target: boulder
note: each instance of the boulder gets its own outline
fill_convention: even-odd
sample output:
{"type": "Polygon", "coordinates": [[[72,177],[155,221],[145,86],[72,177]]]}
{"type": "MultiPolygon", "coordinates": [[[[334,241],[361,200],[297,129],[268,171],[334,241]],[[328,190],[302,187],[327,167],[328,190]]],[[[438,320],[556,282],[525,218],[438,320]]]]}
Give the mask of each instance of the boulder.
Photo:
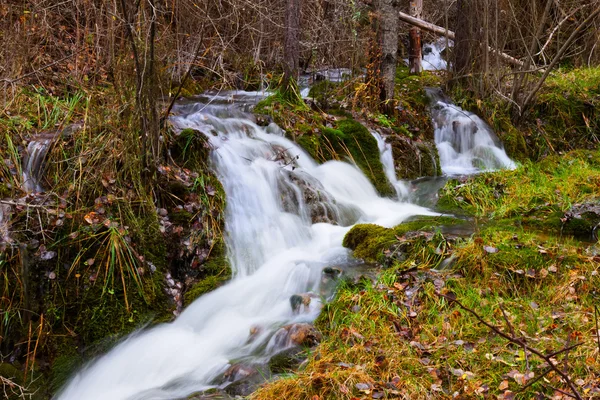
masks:
{"type": "Polygon", "coordinates": [[[563,218],[561,219],[563,223],[563,230],[569,233],[576,235],[586,236],[589,235],[597,239],[597,229],[600,225],[600,203],[596,202],[588,202],[590,203],[576,204],[570,208],[571,209],[565,213],[563,218]]]}

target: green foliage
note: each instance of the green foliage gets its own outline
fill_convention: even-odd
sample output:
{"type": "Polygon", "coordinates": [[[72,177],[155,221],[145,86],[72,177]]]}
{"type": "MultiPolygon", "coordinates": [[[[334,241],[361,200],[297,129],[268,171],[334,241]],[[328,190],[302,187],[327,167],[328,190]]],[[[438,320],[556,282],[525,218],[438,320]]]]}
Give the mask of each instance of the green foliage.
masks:
{"type": "MultiPolygon", "coordinates": [[[[562,349],[566,339],[578,345],[566,363],[560,365],[567,368],[572,379],[593,385],[599,375],[588,368],[597,349],[595,341],[594,319],[589,317],[598,299],[594,289],[600,282],[597,271],[600,264],[581,254],[580,243],[526,231],[505,221],[498,221],[465,240],[451,240],[438,234],[426,239],[419,237],[390,239],[390,251],[400,244],[408,244],[406,258],[382,272],[376,283],[363,280],[360,285],[344,283],[339,289],[335,300],[325,306],[317,322],[325,338],[309,359],[307,365],[293,376],[267,384],[253,395],[252,399],[271,400],[279,398],[313,398],[349,400],[365,394],[363,387],[369,387],[369,392],[411,398],[446,398],[439,390],[459,394],[466,398],[478,398],[483,387],[489,396],[502,396],[507,388],[513,393],[524,388],[522,396],[529,398],[541,393],[552,395],[556,387],[567,390],[565,383],[551,373],[543,380],[525,388],[525,384],[506,376],[543,368],[543,360],[530,354],[526,357],[521,348],[495,334],[474,317],[443,297],[449,295],[476,312],[486,321],[508,334],[514,329],[527,339],[527,343],[543,353],[562,349]],[[452,270],[434,270],[440,259],[454,259],[452,270]]],[[[358,228],[364,232],[378,230],[358,228]]]]}

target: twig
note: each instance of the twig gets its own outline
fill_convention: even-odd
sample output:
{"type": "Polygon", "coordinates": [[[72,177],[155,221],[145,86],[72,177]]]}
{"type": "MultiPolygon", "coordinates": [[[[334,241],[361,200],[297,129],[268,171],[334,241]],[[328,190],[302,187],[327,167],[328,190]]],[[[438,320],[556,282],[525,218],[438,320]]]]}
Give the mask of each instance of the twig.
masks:
{"type": "MultiPolygon", "coordinates": [[[[507,316],[504,308],[502,304],[499,304],[503,316],[511,333],[511,334],[514,339],[518,339],[517,338],[514,328],[510,322],[507,316]]],[[[529,370],[529,361],[527,351],[527,347],[523,346],[524,351],[524,355],[526,362],[526,370],[529,370]]],[[[525,342],[525,338],[521,338],[522,341],[525,342]]]]}
{"type": "Polygon", "coordinates": [[[543,373],[539,375],[534,379],[528,382],[526,385],[519,389],[519,392],[523,392],[528,388],[540,380],[544,377],[550,372],[552,371],[552,367],[548,367],[543,373]]]}
{"type": "Polygon", "coordinates": [[[78,54],[84,50],[85,49],[80,49],[80,50],[53,62],[33,71],[23,75],[14,79],[4,78],[0,79],[0,81],[2,81],[10,84],[14,84],[14,83],[24,79],[35,74],[53,66],[78,54]]]}
{"type": "Polygon", "coordinates": [[[597,358],[600,357],[600,333],[599,322],[598,322],[600,311],[599,313],[598,306],[596,305],[594,306],[595,310],[595,320],[596,332],[598,348],[599,351],[597,355],[597,358]]]}
{"type": "Polygon", "coordinates": [[[475,311],[465,306],[455,298],[442,294],[439,295],[452,303],[453,301],[462,309],[475,316],[478,321],[500,336],[513,343],[525,348],[528,351],[546,361],[550,368],[563,378],[571,390],[573,394],[570,396],[579,400],[582,400],[582,397],[567,374],[562,371],[561,369],[556,366],[549,356],[545,355],[538,350],[528,345],[521,339],[512,337],[486,321],[475,311]]]}

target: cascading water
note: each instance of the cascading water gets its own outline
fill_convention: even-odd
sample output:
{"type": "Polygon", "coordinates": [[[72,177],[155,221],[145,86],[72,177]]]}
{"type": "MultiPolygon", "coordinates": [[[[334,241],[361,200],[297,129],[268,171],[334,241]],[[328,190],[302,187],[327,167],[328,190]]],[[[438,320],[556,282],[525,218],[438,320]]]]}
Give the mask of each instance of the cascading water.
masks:
{"type": "Polygon", "coordinates": [[[41,134],[31,140],[28,144],[26,154],[23,160],[22,174],[23,188],[27,193],[41,192],[44,190],[41,184],[41,179],[44,167],[44,161],[52,142],[56,135],[56,133],[48,133],[44,134],[41,134]]]}
{"type": "Polygon", "coordinates": [[[405,183],[397,179],[393,156],[392,147],[389,143],[388,144],[378,131],[371,130],[371,133],[377,141],[380,154],[380,160],[383,166],[387,178],[394,188],[399,199],[406,199],[409,195],[409,189],[405,183]]]}
{"type": "Polygon", "coordinates": [[[428,89],[427,93],[432,102],[431,113],[435,131],[435,142],[438,149],[442,171],[449,175],[464,175],[499,169],[512,169],[517,166],[506,154],[500,141],[491,128],[475,114],[463,110],[450,102],[439,89],[428,89]]]}
{"type": "Polygon", "coordinates": [[[423,70],[434,71],[439,71],[446,70],[448,66],[447,61],[443,58],[443,54],[447,47],[448,46],[453,46],[453,41],[445,38],[440,38],[434,42],[423,45],[422,55],[422,66],[423,70]]]}
{"type": "Polygon", "coordinates": [[[215,385],[215,379],[226,370],[233,360],[265,361],[285,343],[276,332],[286,324],[314,321],[321,309],[317,297],[303,313],[294,313],[290,306],[290,296],[301,293],[323,293],[322,272],[325,267],[347,268],[355,262],[341,244],[345,234],[355,222],[369,222],[390,227],[413,215],[433,215],[428,209],[379,197],[366,177],[352,165],[337,160],[318,165],[296,144],[275,133],[269,133],[255,124],[246,116],[225,107],[188,104],[178,107],[179,116],[171,118],[175,128],[194,128],[206,135],[212,145],[211,162],[223,185],[227,198],[226,221],[226,238],[228,254],[236,276],[230,283],[196,300],[173,322],[133,334],[112,350],[77,373],[57,397],[62,400],[79,399],[167,399],[180,398],[215,385]]]}

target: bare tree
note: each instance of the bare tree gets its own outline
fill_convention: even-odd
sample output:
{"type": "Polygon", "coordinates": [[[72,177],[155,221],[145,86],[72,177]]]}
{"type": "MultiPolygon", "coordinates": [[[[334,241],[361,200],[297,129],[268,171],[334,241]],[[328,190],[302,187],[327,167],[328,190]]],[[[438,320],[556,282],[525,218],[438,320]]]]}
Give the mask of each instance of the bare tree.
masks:
{"type": "Polygon", "coordinates": [[[293,85],[298,75],[300,51],[300,26],[301,8],[300,0],[287,0],[285,19],[284,58],[284,66],[283,89],[285,93],[294,90],[293,85]]]}
{"type": "Polygon", "coordinates": [[[397,64],[398,40],[398,29],[399,21],[397,15],[396,4],[396,0],[377,0],[377,9],[379,26],[378,27],[378,40],[381,47],[381,99],[384,103],[384,109],[389,112],[394,95],[395,76],[397,64]]]}

